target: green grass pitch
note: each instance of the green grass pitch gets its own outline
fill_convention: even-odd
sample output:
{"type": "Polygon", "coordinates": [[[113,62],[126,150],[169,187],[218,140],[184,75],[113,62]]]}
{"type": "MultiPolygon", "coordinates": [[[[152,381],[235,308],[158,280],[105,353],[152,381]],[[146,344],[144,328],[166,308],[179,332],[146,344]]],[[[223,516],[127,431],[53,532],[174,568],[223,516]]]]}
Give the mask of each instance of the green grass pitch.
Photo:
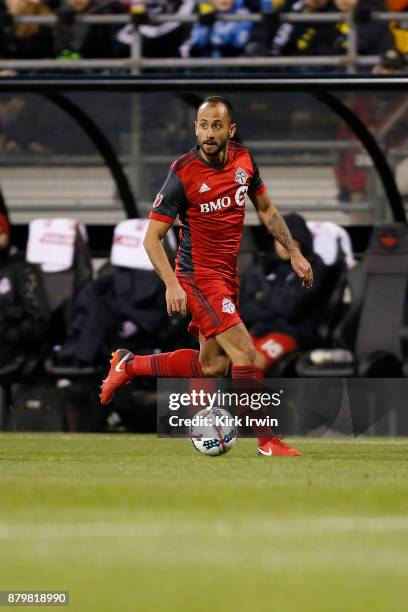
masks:
{"type": "Polygon", "coordinates": [[[166,611],[207,611],[212,610],[302,612],[388,612],[406,610],[408,595],[408,439],[291,439],[304,454],[299,458],[276,458],[256,457],[254,440],[240,440],[228,455],[212,459],[196,453],[188,440],[162,440],[153,436],[125,435],[0,434],[0,590],[70,590],[70,610],[83,612],[166,611]]]}

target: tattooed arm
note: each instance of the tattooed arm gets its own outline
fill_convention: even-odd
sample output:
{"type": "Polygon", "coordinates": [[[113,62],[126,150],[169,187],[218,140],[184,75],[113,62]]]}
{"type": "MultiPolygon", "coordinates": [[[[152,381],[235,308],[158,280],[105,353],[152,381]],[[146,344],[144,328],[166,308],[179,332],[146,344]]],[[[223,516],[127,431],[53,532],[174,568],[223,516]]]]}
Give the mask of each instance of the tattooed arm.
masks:
{"type": "Polygon", "coordinates": [[[262,221],[268,230],[273,236],[289,253],[292,267],[297,274],[302,280],[305,287],[311,287],[313,283],[313,272],[309,263],[303,256],[298,246],[296,245],[284,220],[272,202],[268,194],[265,193],[261,195],[250,194],[251,199],[262,221]]]}

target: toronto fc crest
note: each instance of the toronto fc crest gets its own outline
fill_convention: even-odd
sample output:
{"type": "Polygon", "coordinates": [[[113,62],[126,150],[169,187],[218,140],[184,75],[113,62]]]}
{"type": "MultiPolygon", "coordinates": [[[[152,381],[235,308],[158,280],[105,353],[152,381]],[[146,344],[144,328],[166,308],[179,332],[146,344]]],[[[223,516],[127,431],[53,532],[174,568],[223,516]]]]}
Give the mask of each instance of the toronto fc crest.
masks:
{"type": "Polygon", "coordinates": [[[224,298],[222,302],[222,312],[225,313],[233,314],[234,313],[236,309],[234,303],[228,298],[224,298]]]}
{"type": "Polygon", "coordinates": [[[239,168],[236,170],[235,177],[234,181],[242,185],[245,185],[247,181],[248,177],[248,175],[244,169],[240,168],[239,168]]]}

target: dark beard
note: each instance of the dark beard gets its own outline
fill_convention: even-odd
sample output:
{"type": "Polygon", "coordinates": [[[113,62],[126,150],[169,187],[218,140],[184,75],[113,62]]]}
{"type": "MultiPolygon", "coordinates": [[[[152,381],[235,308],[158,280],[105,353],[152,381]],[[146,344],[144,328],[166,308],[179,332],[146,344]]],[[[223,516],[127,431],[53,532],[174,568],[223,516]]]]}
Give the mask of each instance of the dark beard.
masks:
{"type": "Polygon", "coordinates": [[[218,156],[220,152],[226,149],[228,142],[228,140],[223,143],[222,144],[217,146],[215,150],[211,152],[207,152],[203,147],[205,146],[205,143],[198,143],[199,145],[200,150],[206,155],[210,157],[214,157],[218,156]]]}

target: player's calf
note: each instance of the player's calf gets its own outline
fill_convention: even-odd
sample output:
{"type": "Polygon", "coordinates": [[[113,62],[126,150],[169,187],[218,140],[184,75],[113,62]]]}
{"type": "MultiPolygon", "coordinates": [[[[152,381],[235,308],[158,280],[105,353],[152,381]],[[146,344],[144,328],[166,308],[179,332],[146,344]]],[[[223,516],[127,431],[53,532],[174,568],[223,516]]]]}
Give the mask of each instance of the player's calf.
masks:
{"type": "Polygon", "coordinates": [[[230,360],[225,356],[221,355],[214,357],[210,360],[200,360],[200,364],[202,372],[204,377],[224,377],[227,375],[230,364],[230,360]]]}
{"type": "Polygon", "coordinates": [[[112,354],[111,365],[108,375],[104,380],[102,384],[100,398],[102,404],[108,404],[111,400],[116,390],[128,383],[136,376],[148,376],[178,378],[201,378],[203,375],[199,359],[199,352],[191,349],[182,349],[169,353],[163,353],[148,355],[135,355],[126,349],[118,349],[112,354]]]}

